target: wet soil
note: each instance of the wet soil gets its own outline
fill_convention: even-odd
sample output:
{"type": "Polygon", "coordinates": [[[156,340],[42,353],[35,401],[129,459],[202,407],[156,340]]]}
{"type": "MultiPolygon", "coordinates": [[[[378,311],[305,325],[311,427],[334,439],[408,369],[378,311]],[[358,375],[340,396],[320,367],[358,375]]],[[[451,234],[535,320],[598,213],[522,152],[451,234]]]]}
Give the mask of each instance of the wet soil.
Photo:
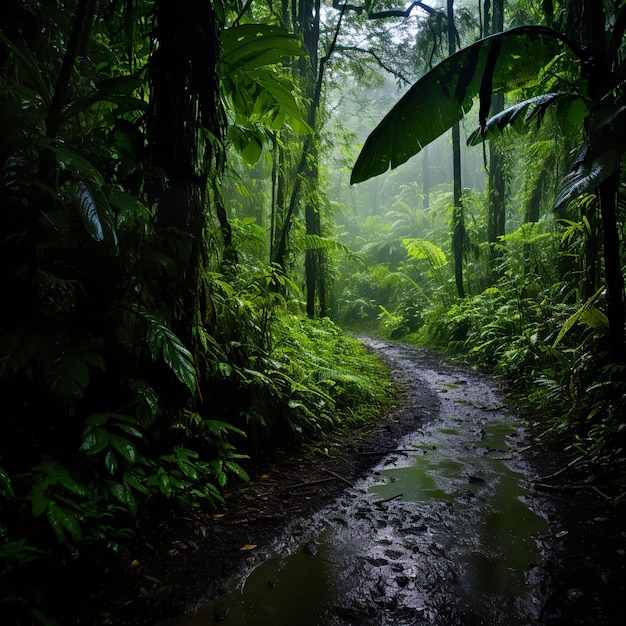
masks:
{"type": "Polygon", "coordinates": [[[606,499],[603,485],[593,487],[566,467],[571,459],[564,452],[541,447],[521,421],[505,408],[503,393],[490,377],[415,347],[389,342],[368,342],[390,365],[399,389],[398,403],[379,422],[350,434],[330,437],[299,453],[278,455],[258,466],[249,485],[233,491],[219,510],[172,521],[170,541],[129,565],[132,577],[159,579],[144,587],[143,602],[129,597],[113,600],[127,616],[125,623],[154,623],[144,599],[165,624],[253,623],[330,625],[439,624],[547,624],[622,624],[626,582],[626,529],[622,514],[606,499]],[[246,586],[273,597],[262,610],[283,612],[283,617],[237,621],[226,598],[229,591],[246,586]],[[410,470],[417,455],[427,470],[416,477],[410,470]],[[322,564],[333,563],[331,575],[322,564]],[[284,596],[275,594],[283,585],[284,596]]]}

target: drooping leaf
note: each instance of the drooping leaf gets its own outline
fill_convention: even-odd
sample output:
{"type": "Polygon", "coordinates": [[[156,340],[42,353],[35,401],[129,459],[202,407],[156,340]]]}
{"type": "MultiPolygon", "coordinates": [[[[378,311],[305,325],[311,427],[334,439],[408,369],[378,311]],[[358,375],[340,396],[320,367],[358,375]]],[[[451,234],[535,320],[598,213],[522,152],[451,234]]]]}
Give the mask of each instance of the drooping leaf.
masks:
{"type": "Polygon", "coordinates": [[[595,325],[608,325],[608,321],[604,315],[592,306],[605,288],[602,287],[593,295],[574,313],[566,320],[552,345],[552,349],[557,346],[576,323],[581,322],[585,323],[586,320],[593,319],[595,325]],[[599,315],[590,312],[593,308],[599,315]]]}
{"type": "Polygon", "coordinates": [[[55,394],[65,401],[72,402],[79,400],[82,396],[90,380],[89,370],[87,362],[79,355],[66,354],[57,359],[52,365],[48,375],[50,388],[55,394]]]}
{"type": "Polygon", "coordinates": [[[128,463],[135,463],[137,456],[137,451],[134,445],[127,439],[118,435],[110,435],[109,438],[111,444],[128,463]]]}
{"type": "Polygon", "coordinates": [[[118,466],[118,462],[116,456],[112,450],[109,450],[105,456],[105,465],[110,474],[114,475],[117,470],[118,466]]]}
{"type": "Polygon", "coordinates": [[[50,501],[47,507],[47,517],[50,524],[56,535],[59,542],[63,543],[67,541],[66,533],[67,531],[74,542],[79,540],[82,536],[82,532],[80,524],[75,515],[65,508],[58,505],[54,502],[50,501]]]}
{"type": "Polygon", "coordinates": [[[116,251],[118,247],[118,237],[115,226],[115,219],[109,205],[105,195],[98,189],[96,189],[84,181],[79,181],[76,186],[76,195],[81,215],[87,231],[94,240],[100,242],[106,239],[110,242],[116,251]]]}
{"type": "Polygon", "coordinates": [[[284,56],[300,56],[304,54],[298,38],[281,27],[262,24],[241,24],[222,31],[220,37],[222,48],[221,63],[227,66],[231,72],[238,68],[253,69],[267,65],[281,63],[284,56]]]}
{"type": "Polygon", "coordinates": [[[467,140],[467,146],[475,146],[485,140],[492,139],[500,135],[508,127],[520,127],[535,116],[540,114],[548,106],[565,97],[571,98],[571,96],[565,92],[554,92],[537,96],[516,104],[510,107],[490,118],[486,123],[484,129],[478,128],[470,134],[467,140]],[[525,119],[524,114],[530,109],[525,119]]]}
{"type": "Polygon", "coordinates": [[[85,452],[89,455],[93,455],[105,449],[109,444],[109,435],[107,430],[101,426],[98,426],[94,428],[88,429],[84,435],[79,450],[85,452]]]}
{"type": "Polygon", "coordinates": [[[573,169],[565,176],[561,183],[557,199],[555,203],[555,210],[560,209],[576,198],[587,193],[593,193],[600,184],[609,178],[615,170],[617,162],[617,155],[616,150],[612,149],[603,153],[596,159],[591,162],[582,161],[575,165],[573,169]]]}
{"type": "Polygon", "coordinates": [[[61,167],[73,170],[82,176],[93,181],[97,186],[103,186],[105,183],[103,176],[95,166],[85,158],[70,148],[59,142],[46,137],[40,137],[37,141],[37,145],[54,153],[61,167]]]}
{"type": "Polygon", "coordinates": [[[127,506],[128,509],[131,515],[135,515],[138,509],[138,505],[135,497],[129,485],[125,483],[114,483],[111,487],[111,492],[118,501],[127,506]]]}
{"type": "Polygon", "coordinates": [[[178,337],[162,322],[153,316],[145,312],[141,314],[147,323],[147,337],[152,359],[155,360],[161,352],[164,360],[178,379],[187,386],[192,394],[196,391],[196,375],[195,366],[192,355],[184,346],[178,337]]]}
{"type": "Polygon", "coordinates": [[[246,163],[251,166],[255,165],[260,159],[263,149],[263,143],[257,133],[246,132],[240,136],[239,143],[239,148],[241,155],[246,163]]]}
{"type": "Polygon", "coordinates": [[[244,481],[249,482],[250,479],[248,474],[239,464],[229,460],[225,460],[224,463],[227,469],[234,473],[237,477],[244,481]]]}
{"type": "Polygon", "coordinates": [[[127,75],[104,79],[96,85],[96,90],[88,95],[75,101],[64,110],[62,117],[63,121],[70,119],[77,114],[85,111],[98,102],[106,101],[113,104],[119,102],[121,98],[125,104],[134,103],[136,110],[147,110],[148,106],[146,102],[138,98],[131,98],[132,92],[142,86],[143,82],[142,76],[132,75],[127,75]]]}
{"type": "Polygon", "coordinates": [[[159,397],[156,391],[144,380],[136,379],[128,380],[128,384],[137,402],[137,417],[140,425],[144,428],[153,424],[159,411],[159,397]]]}
{"type": "Polygon", "coordinates": [[[545,67],[561,51],[561,35],[553,30],[537,26],[524,26],[480,40],[449,57],[426,74],[403,96],[368,137],[353,169],[350,183],[357,183],[382,173],[403,163],[458,122],[469,111],[485,82],[485,72],[490,71],[491,93],[501,93],[537,83],[545,67]],[[491,53],[495,45],[499,47],[497,58],[491,53]]]}
{"type": "Polygon", "coordinates": [[[35,58],[28,47],[19,45],[6,36],[1,30],[0,32],[0,40],[11,52],[16,58],[31,78],[38,93],[44,101],[47,108],[51,108],[52,98],[48,84],[41,70],[41,64],[35,58]]]}

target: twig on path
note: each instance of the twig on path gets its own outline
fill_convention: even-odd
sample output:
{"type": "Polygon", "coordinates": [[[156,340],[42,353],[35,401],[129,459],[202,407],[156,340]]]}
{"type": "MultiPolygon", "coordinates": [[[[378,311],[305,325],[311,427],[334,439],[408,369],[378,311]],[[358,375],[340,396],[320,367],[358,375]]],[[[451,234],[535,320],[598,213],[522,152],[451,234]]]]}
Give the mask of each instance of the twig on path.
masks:
{"type": "Polygon", "coordinates": [[[362,456],[377,455],[382,455],[398,453],[402,454],[411,453],[415,453],[419,452],[419,449],[388,449],[376,451],[371,451],[361,452],[357,453],[362,456]]]}
{"type": "Polygon", "coordinates": [[[403,493],[399,493],[395,495],[385,499],[377,501],[374,504],[377,506],[379,506],[390,501],[403,497],[403,493]]]}
{"type": "Polygon", "coordinates": [[[311,481],[304,481],[286,488],[285,491],[291,491],[305,487],[307,487],[327,482],[334,480],[334,477],[330,477],[328,478],[324,478],[311,481]]]}
{"type": "Polygon", "coordinates": [[[355,486],[350,481],[332,471],[325,468],[322,468],[322,472],[323,471],[340,480],[352,487],[355,486]]]}

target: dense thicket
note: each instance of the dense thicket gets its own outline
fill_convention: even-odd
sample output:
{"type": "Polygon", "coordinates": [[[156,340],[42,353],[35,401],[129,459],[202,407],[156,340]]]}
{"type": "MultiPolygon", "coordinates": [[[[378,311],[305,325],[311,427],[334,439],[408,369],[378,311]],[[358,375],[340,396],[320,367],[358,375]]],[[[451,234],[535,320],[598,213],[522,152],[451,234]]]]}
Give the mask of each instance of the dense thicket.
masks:
{"type": "MultiPolygon", "coordinates": [[[[0,45],[1,185],[2,235],[0,239],[3,306],[0,315],[0,613],[14,624],[80,622],[90,593],[126,564],[148,521],[220,502],[224,487],[246,479],[245,460],[262,452],[306,441],[340,424],[372,414],[387,392],[383,371],[355,342],[344,337],[330,321],[303,318],[297,269],[305,246],[291,233],[280,265],[273,264],[264,228],[265,204],[260,202],[252,220],[236,204],[233,183],[286,135],[313,137],[290,63],[304,55],[301,43],[266,6],[253,9],[194,0],[179,2],[16,1],[2,14],[0,45]]],[[[285,167],[276,193],[285,194],[296,178],[285,167]]],[[[275,163],[297,162],[301,154],[284,146],[275,163]]],[[[160,584],[147,579],[140,592],[150,600],[160,584]]],[[[94,623],[115,619],[94,603],[94,623]]],[[[292,217],[276,219],[275,233],[301,213],[294,205],[292,217]]]]}

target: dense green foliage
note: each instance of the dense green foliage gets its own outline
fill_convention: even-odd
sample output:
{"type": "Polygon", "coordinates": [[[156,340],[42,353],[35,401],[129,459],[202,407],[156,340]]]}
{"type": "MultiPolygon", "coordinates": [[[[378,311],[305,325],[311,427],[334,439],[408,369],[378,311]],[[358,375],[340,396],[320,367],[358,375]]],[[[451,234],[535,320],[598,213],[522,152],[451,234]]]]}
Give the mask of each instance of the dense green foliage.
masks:
{"type": "MultiPolygon", "coordinates": [[[[385,370],[356,342],[347,338],[328,320],[303,319],[298,282],[270,262],[260,209],[257,223],[239,210],[229,183],[257,161],[279,132],[310,133],[287,62],[303,54],[300,42],[263,9],[261,24],[244,23],[233,8],[190,1],[172,13],[170,2],[11,2],[14,11],[3,16],[0,38],[2,264],[0,277],[3,296],[0,334],[0,613],[15,623],[67,623],[79,620],[84,606],[68,600],[68,593],[90,594],[106,570],[118,568],[149,518],[214,506],[221,501],[224,488],[246,481],[250,457],[319,438],[328,430],[373,417],[388,394],[385,370]]],[[[300,248],[320,246],[320,238],[300,244],[300,248]]]]}
{"type": "Polygon", "coordinates": [[[545,418],[538,422],[539,430],[559,437],[565,446],[578,448],[595,473],[623,471],[626,422],[624,319],[624,209],[621,135],[624,129],[622,59],[625,13],[624,5],[599,7],[583,1],[570,3],[544,3],[546,25],[526,25],[476,41],[425,73],[385,116],[367,140],[352,172],[351,181],[360,182],[405,162],[466,115],[478,128],[467,133],[468,146],[490,139],[505,157],[507,215],[506,230],[494,243],[488,235],[492,196],[489,189],[466,192],[461,204],[471,217],[464,234],[465,298],[454,297],[450,264],[456,240],[449,242],[455,208],[450,201],[449,187],[430,191],[430,203],[421,209],[419,187],[413,189],[412,202],[406,200],[406,187],[395,188],[387,215],[367,217],[371,224],[377,219],[377,232],[366,233],[360,225],[361,248],[375,266],[371,272],[349,277],[338,312],[346,323],[378,317],[380,332],[393,337],[403,337],[469,355],[512,379],[545,418]],[[488,120],[492,98],[505,91],[509,106],[488,120]],[[509,126],[525,132],[521,137],[512,135],[509,126]]]}

